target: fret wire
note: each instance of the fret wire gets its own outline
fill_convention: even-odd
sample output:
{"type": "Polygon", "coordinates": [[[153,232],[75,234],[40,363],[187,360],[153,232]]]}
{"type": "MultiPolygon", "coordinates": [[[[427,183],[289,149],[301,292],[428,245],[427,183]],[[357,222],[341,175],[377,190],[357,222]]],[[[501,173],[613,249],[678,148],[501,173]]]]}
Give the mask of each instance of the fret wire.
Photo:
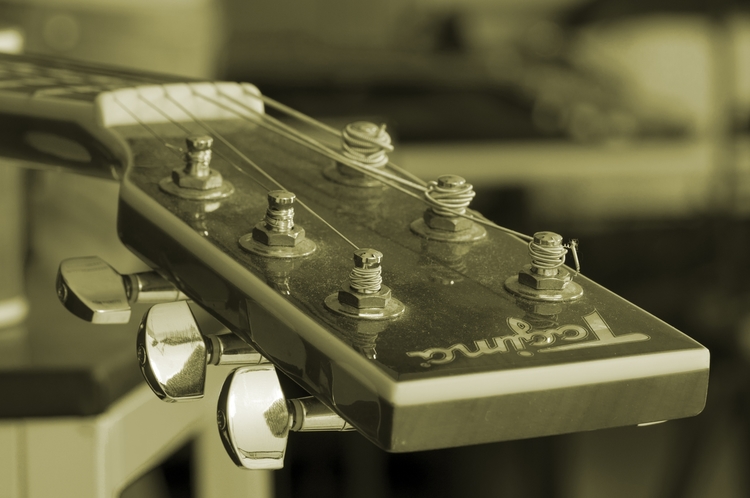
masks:
{"type": "MultiPolygon", "coordinates": [[[[267,173],[258,165],[244,154],[209,125],[202,120],[196,117],[174,98],[165,91],[165,96],[185,113],[191,119],[217,138],[252,167],[269,180],[281,189],[286,190],[282,185],[267,173]]],[[[304,202],[297,198],[297,203],[331,229],[335,233],[356,250],[360,250],[358,246],[344,235],[326,220],[318,214],[304,202]]],[[[192,93],[195,95],[201,95],[194,92],[192,93]]]]}
{"type": "MultiPolygon", "coordinates": [[[[0,53],[0,60],[4,59],[14,63],[29,64],[34,65],[36,69],[42,69],[51,68],[57,70],[61,70],[84,73],[85,76],[102,76],[115,77],[126,82],[132,81],[134,83],[139,81],[154,84],[163,83],[163,80],[156,79],[154,76],[133,74],[124,69],[122,73],[115,68],[104,68],[79,62],[63,64],[55,58],[29,54],[8,56],[0,53]]],[[[18,74],[25,74],[11,68],[6,68],[18,74]]]]}

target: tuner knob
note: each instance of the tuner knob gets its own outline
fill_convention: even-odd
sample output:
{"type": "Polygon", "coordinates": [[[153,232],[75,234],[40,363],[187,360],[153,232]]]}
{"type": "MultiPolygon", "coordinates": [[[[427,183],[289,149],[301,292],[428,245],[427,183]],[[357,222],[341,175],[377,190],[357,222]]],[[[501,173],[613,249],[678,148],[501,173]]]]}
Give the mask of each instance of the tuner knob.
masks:
{"type": "Polygon", "coordinates": [[[202,398],[204,394],[207,365],[242,365],[266,363],[266,359],[241,339],[233,334],[214,335],[206,337],[201,334],[199,326],[186,301],[179,301],[154,305],[142,318],[137,337],[137,356],[142,373],[147,383],[155,394],[161,399],[168,402],[185,401],[202,398]]]}
{"type": "Polygon", "coordinates": [[[61,302],[71,313],[84,320],[98,324],[120,324],[129,322],[131,313],[131,304],[176,301],[189,298],[165,279],[155,272],[145,272],[126,275],[121,275],[101,258],[92,256],[64,260],[60,265],[57,278],[57,293],[61,302]]]}
{"type": "Polygon", "coordinates": [[[355,429],[339,416],[314,397],[287,400],[284,396],[273,364],[239,367],[227,377],[219,397],[217,413],[217,422],[221,438],[227,452],[237,466],[249,469],[282,469],[289,431],[309,432],[318,431],[347,431],[355,429]]]}

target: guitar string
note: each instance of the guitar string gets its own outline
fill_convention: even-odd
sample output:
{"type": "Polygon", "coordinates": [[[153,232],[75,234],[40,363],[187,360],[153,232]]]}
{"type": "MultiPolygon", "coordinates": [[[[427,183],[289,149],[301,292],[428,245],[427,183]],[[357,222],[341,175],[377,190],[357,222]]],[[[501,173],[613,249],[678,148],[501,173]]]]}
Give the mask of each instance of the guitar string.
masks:
{"type": "MultiPolygon", "coordinates": [[[[256,114],[261,121],[251,121],[263,126],[262,120],[267,119],[271,120],[289,132],[297,135],[301,139],[312,143],[317,148],[323,149],[323,153],[332,159],[340,161],[358,171],[419,200],[429,206],[433,205],[421,197],[383,180],[380,172],[371,169],[336,153],[314,139],[306,136],[301,132],[283,123],[268,115],[262,114],[243,103],[233,97],[220,92],[225,98],[233,101],[243,108],[256,114]]],[[[468,215],[446,208],[452,214],[473,220],[499,230],[507,232],[526,240],[532,240],[530,236],[496,225],[482,215],[472,210],[467,210],[473,215],[468,215]]],[[[250,120],[247,116],[206,96],[198,94],[202,97],[246,120],[250,120]]],[[[389,175],[389,177],[423,192],[428,189],[406,182],[401,178],[389,175]]],[[[274,131],[303,145],[305,144],[266,125],[269,130],[274,131]]],[[[420,183],[427,185],[427,183],[408,172],[409,177],[415,177],[420,183]]],[[[290,109],[282,104],[276,103],[284,109],[290,109]]],[[[294,111],[298,115],[305,116],[304,114],[294,111]]],[[[307,117],[308,120],[315,121],[314,118],[307,117]]],[[[324,123],[320,123],[321,126],[328,127],[324,123]]],[[[336,132],[339,137],[342,133],[336,132]]],[[[271,102],[276,102],[269,98],[271,102]]],[[[401,172],[407,173],[403,169],[401,172]]]]}
{"type": "Polygon", "coordinates": [[[173,145],[169,143],[164,139],[151,127],[144,122],[134,113],[126,106],[124,105],[114,93],[112,93],[113,100],[135,120],[138,124],[144,128],[150,133],[158,140],[169,150],[181,158],[183,151],[182,149],[173,145]]]}
{"type": "MultiPolygon", "coordinates": [[[[342,131],[331,127],[322,122],[303,113],[287,106],[265,95],[262,94],[258,97],[266,104],[297,119],[315,126],[336,136],[341,139],[343,135],[342,131]]],[[[427,182],[389,160],[388,165],[413,181],[424,186],[427,182]]],[[[243,92],[248,93],[244,87],[243,92]]]]}
{"type": "MultiPolygon", "coordinates": [[[[164,91],[165,97],[175,105],[193,121],[210,133],[262,175],[281,189],[286,190],[284,186],[265,171],[258,165],[244,154],[213,128],[202,120],[198,118],[185,107],[170,95],[168,92],[164,91]]],[[[301,200],[297,197],[297,203],[305,209],[312,215],[323,223],[347,243],[352,246],[355,250],[360,250],[359,246],[353,242],[326,220],[301,200]]],[[[197,94],[193,91],[193,95],[197,94]]]]}
{"type": "MultiPolygon", "coordinates": [[[[304,122],[307,122],[341,138],[343,133],[317,120],[262,94],[258,95],[249,92],[243,87],[244,93],[256,98],[260,98],[263,102],[304,122]]],[[[498,225],[488,219],[479,213],[473,210],[468,210],[474,217],[466,215],[447,209],[453,214],[465,217],[499,230],[504,231],[525,240],[531,240],[533,237],[512,230],[498,225]]],[[[427,182],[390,161],[387,164],[400,173],[408,177],[424,187],[428,186],[427,182]]],[[[261,115],[255,110],[233,97],[221,92],[221,94],[238,105],[246,109],[259,115],[260,119],[270,118],[278,122],[278,120],[267,115],[261,115]]],[[[378,172],[360,168],[358,164],[348,158],[344,158],[346,164],[363,173],[377,179],[378,172]]],[[[279,122],[279,124],[286,127],[291,131],[304,135],[303,133],[289,126],[279,122]]],[[[417,190],[426,191],[426,188],[419,188],[417,190]]],[[[325,148],[323,144],[317,143],[320,147],[325,148]]],[[[317,142],[311,137],[307,137],[312,141],[317,142]]],[[[424,202],[424,199],[417,197],[420,201],[424,202]]],[[[424,203],[430,205],[429,201],[424,203]]]]}
{"type": "MultiPolygon", "coordinates": [[[[255,169],[278,186],[283,189],[282,185],[265,172],[262,168],[251,160],[211,127],[191,113],[181,104],[165,91],[164,95],[176,106],[182,110],[188,117],[215,136],[255,169]]],[[[478,213],[468,210],[475,216],[463,216],[481,223],[486,220],[488,225],[500,229],[525,240],[529,240],[530,250],[536,245],[533,241],[533,237],[499,226],[491,222],[478,213]]],[[[577,253],[578,241],[572,240],[570,244],[566,244],[557,251],[556,256],[562,265],[565,252],[570,248],[576,267],[574,278],[580,271],[580,265],[577,253]],[[558,251],[564,251],[561,255],[558,251]]],[[[154,130],[143,122],[115,97],[117,103],[140,124],[172,151],[176,153],[173,149],[182,150],[173,146],[160,137],[154,130]]],[[[138,98],[148,105],[186,133],[192,133],[189,129],[182,125],[153,103],[144,98],[139,91],[138,98]]],[[[353,247],[359,249],[357,245],[352,242],[328,222],[301,201],[297,201],[307,210],[353,247]]],[[[214,100],[191,89],[191,93],[195,96],[202,97],[220,107],[225,109],[246,120],[248,117],[214,100]]],[[[265,186],[225,156],[217,151],[217,155],[222,157],[236,169],[247,176],[267,190],[265,186]]],[[[424,198],[380,178],[383,183],[392,187],[423,202],[424,198]]],[[[303,135],[301,139],[309,138],[313,146],[325,148],[322,144],[317,144],[316,140],[303,135]]],[[[269,129],[285,136],[282,132],[269,127],[269,129]]],[[[460,216],[463,213],[454,213],[460,216]]],[[[220,92],[226,99],[226,95],[220,92]]]]}
{"type": "MultiPolygon", "coordinates": [[[[429,205],[424,199],[385,180],[384,178],[401,183],[423,192],[427,189],[407,181],[400,177],[371,168],[340,154],[314,139],[266,114],[262,114],[248,106],[238,101],[238,105],[255,114],[260,121],[255,120],[230,107],[202,94],[197,95],[245,120],[261,126],[324,155],[336,161],[342,162],[365,175],[377,180],[408,195],[412,196],[429,205]],[[277,130],[263,121],[268,120],[276,124],[288,133],[277,130]]],[[[232,100],[236,100],[222,92],[223,96],[232,100]]]]}
{"type": "MultiPolygon", "coordinates": [[[[416,199],[421,202],[430,205],[424,198],[410,191],[395,183],[389,181],[366,168],[362,168],[355,163],[351,166],[355,169],[362,172],[362,173],[375,179],[390,187],[416,199]]],[[[270,126],[263,126],[263,124],[244,115],[239,112],[212,99],[199,93],[194,94],[199,96],[214,104],[231,112],[237,116],[247,121],[258,124],[271,131],[281,135],[305,146],[306,144],[296,140],[294,136],[287,135],[277,130],[270,126]]],[[[469,215],[461,213],[454,214],[472,219],[469,215]]],[[[529,239],[531,238],[522,234],[517,234],[520,237],[529,239]]],[[[515,234],[516,233],[509,230],[510,229],[501,228],[501,229],[515,234]]],[[[317,150],[317,148],[307,146],[312,150],[317,150]]],[[[320,148],[324,148],[321,144],[320,148]]]]}
{"type": "MultiPolygon", "coordinates": [[[[379,171],[373,175],[370,169],[328,148],[314,139],[266,114],[260,117],[261,122],[265,119],[272,121],[279,129],[268,128],[334,160],[338,160],[353,168],[378,179],[387,185],[430,205],[429,201],[383,180],[384,176],[394,181],[402,183],[416,189],[426,191],[424,181],[390,161],[387,165],[423,185],[417,185],[402,178],[379,171]],[[286,135],[279,130],[286,130],[286,135]]],[[[266,96],[253,93],[253,98],[258,98],[266,104],[296,119],[314,126],[340,138],[342,137],[342,132],[266,96]]],[[[449,208],[445,208],[446,212],[465,217],[493,228],[501,230],[526,240],[533,239],[529,236],[497,225],[473,210],[468,210],[469,214],[455,212],[449,208]]],[[[137,122],[172,152],[181,157],[182,149],[170,144],[126,107],[117,97],[113,95],[116,102],[122,108],[137,122]]],[[[155,82],[152,78],[121,74],[101,70],[92,72],[94,76],[103,76],[120,80],[155,82]]],[[[220,140],[260,173],[281,188],[284,187],[222,137],[217,135],[220,140]]],[[[299,204],[324,223],[356,249],[358,247],[300,200],[299,204]]],[[[234,168],[247,176],[267,191],[267,187],[217,150],[217,155],[225,160],[234,168]]],[[[138,97],[184,131],[190,133],[188,129],[182,126],[146,99],[138,91],[138,97]]],[[[212,102],[218,106],[224,108],[244,119],[249,118],[206,96],[196,92],[191,89],[192,93],[212,102]]],[[[218,93],[243,108],[256,114],[260,114],[255,110],[223,92],[218,93]]],[[[568,246],[572,250],[577,270],[580,268],[576,249],[577,241],[573,240],[568,246]]],[[[167,98],[189,115],[186,109],[165,92],[167,98]]],[[[193,120],[206,129],[215,133],[209,126],[192,116],[193,120]]],[[[23,72],[10,67],[10,72],[23,77],[23,72]]],[[[67,82],[62,82],[68,89],[78,86],[67,82]]],[[[98,85],[113,89],[121,85],[98,85]]],[[[248,94],[247,89],[242,85],[243,93],[248,94]]],[[[68,68],[54,68],[58,70],[68,68]]]]}
{"type": "MultiPolygon", "coordinates": [[[[193,132],[174,119],[158,106],[147,99],[138,91],[137,91],[139,99],[164,117],[169,121],[188,135],[191,135],[193,132]]],[[[259,180],[244,170],[227,156],[218,150],[212,150],[215,154],[224,160],[233,167],[233,168],[246,176],[266,191],[272,190],[269,188],[259,180]]]]}
{"type": "MultiPolygon", "coordinates": [[[[383,183],[432,207],[434,202],[444,212],[467,218],[473,221],[515,236],[522,240],[528,241],[530,253],[546,254],[551,250],[535,244],[533,237],[496,224],[474,210],[466,209],[462,212],[452,209],[448,206],[433,200],[429,195],[430,191],[429,186],[435,182],[427,183],[390,161],[386,164],[401,174],[416,180],[420,184],[416,185],[403,179],[386,173],[379,169],[370,168],[337,153],[315,139],[267,114],[262,114],[239,100],[220,91],[218,93],[242,108],[255,114],[259,121],[268,120],[287,132],[286,136],[278,130],[271,130],[290,138],[292,134],[300,139],[294,141],[326,155],[330,158],[340,161],[360,172],[378,179],[383,183]],[[424,197],[417,195],[382,179],[385,176],[392,180],[424,192],[424,197]]],[[[243,92],[251,97],[258,98],[266,104],[294,118],[317,127],[339,138],[343,138],[343,133],[317,120],[264,95],[248,92],[246,88],[242,86],[243,92]]],[[[575,238],[558,249],[552,250],[556,258],[562,258],[560,264],[564,263],[564,256],[570,249],[576,269],[572,279],[580,273],[580,263],[577,252],[578,242],[575,238]]],[[[249,118],[205,96],[201,96],[228,110],[243,119],[249,118]]]]}
{"type": "MultiPolygon", "coordinates": [[[[354,169],[387,185],[431,207],[433,204],[421,195],[416,194],[398,185],[384,179],[380,173],[359,165],[345,157],[337,154],[310,137],[298,140],[269,126],[264,127],[311,149],[322,153],[335,160],[341,160],[354,169]],[[313,146],[308,145],[307,141],[314,142],[313,146]],[[319,148],[326,150],[323,153],[319,148]]],[[[508,233],[529,242],[533,237],[499,225],[489,220],[475,211],[469,209],[465,214],[449,208],[441,208],[456,216],[463,217],[494,229],[508,233]]],[[[248,106],[241,106],[261,116],[261,121],[256,121],[245,115],[204,95],[197,93],[195,94],[245,120],[262,125],[262,120],[267,118],[276,119],[266,115],[261,115],[256,111],[248,106]]],[[[409,182],[407,184],[423,192],[427,192],[427,188],[415,186],[409,182]]],[[[404,180],[397,177],[392,178],[397,181],[404,180]]],[[[291,129],[296,133],[301,134],[298,130],[291,129]]],[[[284,128],[289,126],[280,123],[284,128]]],[[[221,94],[226,97],[226,94],[221,94]]],[[[236,100],[230,97],[231,100],[236,100]]]]}
{"type": "MultiPolygon", "coordinates": [[[[164,140],[156,131],[141,120],[115,96],[113,95],[114,100],[137,122],[147,130],[164,145],[181,157],[181,154],[176,151],[185,152],[180,148],[176,147],[164,140]]],[[[181,130],[187,134],[192,134],[191,130],[181,124],[153,103],[146,99],[138,92],[139,99],[143,101],[181,130]]],[[[358,251],[359,247],[351,241],[324,219],[312,210],[305,204],[298,200],[298,202],[314,216],[319,219],[344,240],[358,251]]],[[[241,173],[245,175],[255,182],[265,190],[270,192],[270,189],[218,151],[213,151],[215,152],[241,173]]],[[[193,116],[182,106],[175,101],[165,92],[165,96],[176,105],[195,122],[211,132],[218,135],[216,132],[193,116]]],[[[271,178],[271,180],[280,188],[285,189],[282,185],[271,178]]],[[[218,138],[228,144],[223,138],[219,134],[218,138]]]]}
{"type": "MultiPolygon", "coordinates": [[[[246,110],[252,113],[260,120],[259,124],[300,144],[308,147],[332,159],[343,163],[355,170],[377,180],[384,177],[422,191],[427,190],[422,186],[427,184],[422,180],[415,177],[417,182],[410,182],[403,178],[388,172],[368,166],[339,153],[317,140],[267,114],[261,113],[230,95],[220,91],[219,94],[246,110]],[[288,134],[285,134],[278,130],[264,125],[262,121],[270,121],[288,134]]],[[[248,116],[240,114],[238,111],[204,95],[200,96],[246,120],[251,120],[248,116]]],[[[404,172],[400,167],[393,168],[400,173],[404,172]]],[[[341,139],[341,132],[337,132],[337,136],[341,139]]],[[[327,124],[319,123],[323,126],[329,128],[327,124]]],[[[295,110],[296,114],[304,115],[295,110]]],[[[396,166],[389,162],[390,167],[396,166]]],[[[316,120],[308,117],[312,122],[316,120]]]]}

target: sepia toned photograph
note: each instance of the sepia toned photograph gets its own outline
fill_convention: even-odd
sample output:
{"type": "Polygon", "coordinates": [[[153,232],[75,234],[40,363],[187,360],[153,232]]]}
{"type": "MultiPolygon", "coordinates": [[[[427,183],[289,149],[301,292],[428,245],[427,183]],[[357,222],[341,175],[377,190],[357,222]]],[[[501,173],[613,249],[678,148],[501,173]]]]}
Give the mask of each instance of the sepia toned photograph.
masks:
{"type": "Polygon", "coordinates": [[[750,4],[741,1],[649,0],[0,0],[0,498],[742,498],[750,495],[750,99],[750,4]]]}

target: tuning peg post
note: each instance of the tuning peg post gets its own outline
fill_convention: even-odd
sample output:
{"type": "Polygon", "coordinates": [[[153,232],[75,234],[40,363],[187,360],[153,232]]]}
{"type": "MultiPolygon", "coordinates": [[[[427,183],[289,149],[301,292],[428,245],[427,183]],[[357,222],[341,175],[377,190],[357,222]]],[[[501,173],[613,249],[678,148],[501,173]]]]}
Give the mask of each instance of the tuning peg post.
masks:
{"type": "Polygon", "coordinates": [[[284,396],[274,366],[270,364],[239,367],[227,377],[220,395],[217,412],[217,422],[221,438],[227,452],[236,465],[248,469],[282,469],[289,431],[308,432],[354,430],[352,426],[314,397],[287,400],[284,396]]]}
{"type": "Polygon", "coordinates": [[[101,258],[94,256],[68,259],[63,261],[60,265],[57,278],[57,293],[60,300],[70,312],[82,319],[97,324],[115,324],[128,323],[131,315],[131,304],[178,301],[189,298],[176,288],[172,284],[155,272],[145,272],[126,275],[121,275],[101,258]]]}
{"type": "Polygon", "coordinates": [[[161,399],[168,402],[186,401],[203,397],[204,391],[207,365],[243,365],[264,363],[268,361],[248,344],[233,334],[203,336],[196,320],[186,301],[153,305],[142,319],[137,336],[137,355],[140,367],[145,380],[155,394],[161,399]]]}

